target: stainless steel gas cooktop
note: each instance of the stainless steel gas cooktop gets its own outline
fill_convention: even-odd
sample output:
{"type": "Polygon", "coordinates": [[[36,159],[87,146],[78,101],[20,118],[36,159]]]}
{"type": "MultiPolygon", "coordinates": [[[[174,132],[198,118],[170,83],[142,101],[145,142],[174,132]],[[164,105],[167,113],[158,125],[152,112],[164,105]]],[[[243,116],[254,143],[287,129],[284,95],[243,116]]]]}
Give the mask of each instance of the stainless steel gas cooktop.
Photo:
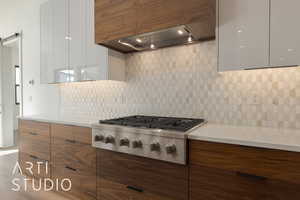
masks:
{"type": "Polygon", "coordinates": [[[200,119],[167,117],[149,116],[144,116],[139,115],[133,116],[106,120],[100,120],[100,123],[93,125],[93,146],[97,148],[123,153],[124,153],[170,162],[181,164],[186,164],[187,152],[187,134],[196,128],[204,124],[206,120],[200,119]]]}

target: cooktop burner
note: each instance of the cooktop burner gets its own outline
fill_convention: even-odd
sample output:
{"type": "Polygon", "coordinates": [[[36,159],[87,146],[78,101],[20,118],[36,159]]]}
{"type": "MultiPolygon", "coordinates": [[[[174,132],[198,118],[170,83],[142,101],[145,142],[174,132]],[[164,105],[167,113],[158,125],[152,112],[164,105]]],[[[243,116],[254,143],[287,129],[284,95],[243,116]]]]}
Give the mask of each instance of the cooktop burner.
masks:
{"type": "Polygon", "coordinates": [[[181,118],[168,117],[146,116],[131,116],[129,117],[119,118],[115,119],[105,120],[101,120],[100,123],[103,124],[117,125],[133,127],[142,128],[156,129],[171,130],[183,132],[185,132],[200,124],[205,122],[205,120],[203,119],[181,118]]]}

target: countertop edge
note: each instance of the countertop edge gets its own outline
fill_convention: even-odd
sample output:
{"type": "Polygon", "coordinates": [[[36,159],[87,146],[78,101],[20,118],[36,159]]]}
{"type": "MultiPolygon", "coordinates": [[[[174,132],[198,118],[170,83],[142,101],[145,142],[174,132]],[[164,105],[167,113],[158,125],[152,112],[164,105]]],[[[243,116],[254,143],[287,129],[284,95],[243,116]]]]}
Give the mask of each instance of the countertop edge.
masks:
{"type": "Polygon", "coordinates": [[[74,126],[84,127],[88,128],[92,128],[92,124],[94,123],[90,123],[78,122],[65,120],[53,119],[50,118],[48,119],[36,117],[28,117],[20,116],[22,117],[18,117],[18,119],[23,120],[35,121],[40,122],[49,123],[60,124],[74,126]]]}

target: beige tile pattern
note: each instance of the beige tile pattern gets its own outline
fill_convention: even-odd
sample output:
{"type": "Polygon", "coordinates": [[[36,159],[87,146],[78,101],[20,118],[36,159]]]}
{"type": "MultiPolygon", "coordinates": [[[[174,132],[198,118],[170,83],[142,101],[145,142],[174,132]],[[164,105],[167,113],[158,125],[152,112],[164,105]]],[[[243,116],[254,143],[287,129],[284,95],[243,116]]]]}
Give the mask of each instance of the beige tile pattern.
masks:
{"type": "Polygon", "coordinates": [[[202,117],[212,122],[236,125],[258,126],[286,128],[300,128],[300,68],[265,69],[261,70],[226,72],[217,73],[217,50],[215,41],[211,41],[193,45],[169,48],[153,51],[127,55],[127,82],[104,81],[68,84],[61,85],[61,111],[64,116],[74,116],[92,120],[110,118],[135,114],[193,117],[202,117]]]}

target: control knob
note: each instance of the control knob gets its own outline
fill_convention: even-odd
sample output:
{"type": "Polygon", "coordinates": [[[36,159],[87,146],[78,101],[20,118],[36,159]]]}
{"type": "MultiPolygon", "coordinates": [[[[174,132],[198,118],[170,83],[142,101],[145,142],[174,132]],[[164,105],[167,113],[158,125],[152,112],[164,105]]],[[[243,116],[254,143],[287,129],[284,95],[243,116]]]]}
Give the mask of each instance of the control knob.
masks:
{"type": "Polygon", "coordinates": [[[160,144],[158,143],[153,143],[149,145],[151,146],[150,147],[151,151],[160,151],[160,144]]]}
{"type": "Polygon", "coordinates": [[[108,136],[106,137],[104,142],[106,143],[104,144],[110,144],[108,143],[112,144],[115,143],[115,138],[114,137],[110,135],[111,136],[108,136]]]}
{"type": "Polygon", "coordinates": [[[120,146],[128,146],[129,148],[130,142],[128,138],[124,138],[120,140],[120,146]]]}
{"type": "Polygon", "coordinates": [[[141,140],[134,140],[132,143],[133,148],[142,148],[143,146],[143,145],[141,140]]]}
{"type": "Polygon", "coordinates": [[[177,149],[176,150],[176,145],[174,144],[170,145],[168,145],[166,146],[166,150],[167,154],[172,154],[176,153],[177,149]]]}
{"type": "Polygon", "coordinates": [[[95,143],[96,142],[99,142],[104,140],[104,136],[102,135],[96,135],[94,138],[95,143]]]}

